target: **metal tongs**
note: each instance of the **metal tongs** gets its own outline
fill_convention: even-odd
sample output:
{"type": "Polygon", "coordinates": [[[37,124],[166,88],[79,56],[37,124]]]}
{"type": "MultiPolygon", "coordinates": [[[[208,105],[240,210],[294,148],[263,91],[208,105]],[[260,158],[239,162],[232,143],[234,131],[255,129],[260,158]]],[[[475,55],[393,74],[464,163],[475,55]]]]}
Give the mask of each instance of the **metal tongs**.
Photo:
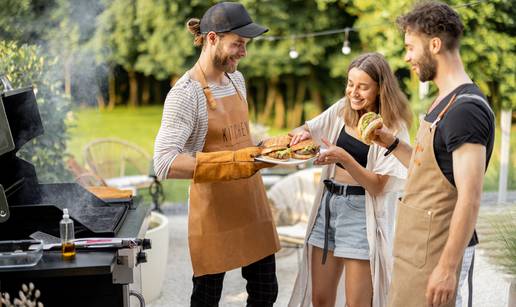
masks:
{"type": "MultiPolygon", "coordinates": [[[[145,249],[150,248],[151,244],[149,239],[125,238],[84,238],[80,239],[71,240],[74,242],[76,249],[112,249],[131,248],[135,248],[141,245],[145,249]]],[[[51,243],[49,244],[44,244],[43,247],[44,250],[53,250],[61,248],[61,243],[51,243]]]]}
{"type": "MultiPolygon", "coordinates": [[[[112,238],[100,237],[94,238],[83,238],[71,240],[74,242],[76,249],[110,249],[133,248],[140,246],[145,250],[151,248],[151,243],[150,239],[126,238],[112,238]]],[[[57,250],[61,249],[61,243],[59,238],[39,231],[37,231],[29,236],[35,239],[41,240],[44,242],[43,246],[43,250],[57,250]]]]}

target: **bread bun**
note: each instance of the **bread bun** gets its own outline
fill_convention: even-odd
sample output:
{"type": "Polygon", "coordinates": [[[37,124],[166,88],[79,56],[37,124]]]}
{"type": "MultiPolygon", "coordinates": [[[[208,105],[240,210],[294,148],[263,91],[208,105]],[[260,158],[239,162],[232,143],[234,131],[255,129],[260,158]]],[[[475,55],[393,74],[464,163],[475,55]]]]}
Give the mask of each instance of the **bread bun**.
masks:
{"type": "Polygon", "coordinates": [[[292,137],[288,135],[284,135],[280,136],[272,137],[268,139],[267,139],[262,142],[262,147],[268,148],[269,147],[274,147],[279,146],[288,147],[291,141],[292,137]]]}
{"type": "Polygon", "coordinates": [[[306,139],[296,144],[291,146],[290,148],[294,151],[305,148],[305,147],[310,146],[316,146],[312,139],[306,139]]]}
{"type": "Polygon", "coordinates": [[[314,143],[312,139],[309,139],[302,141],[294,145],[290,148],[292,151],[292,157],[296,159],[306,160],[316,156],[319,151],[320,147],[320,146],[314,143]]]}
{"type": "Polygon", "coordinates": [[[358,127],[358,136],[361,141],[368,145],[372,145],[372,141],[375,137],[374,131],[379,128],[383,125],[383,120],[380,115],[373,112],[367,112],[359,118],[358,127]]]}
{"type": "Polygon", "coordinates": [[[292,157],[290,156],[285,157],[281,158],[280,158],[276,156],[272,156],[269,155],[265,156],[265,157],[270,160],[281,161],[287,161],[292,157]]]}
{"type": "Polygon", "coordinates": [[[313,154],[298,154],[294,152],[292,154],[292,158],[302,160],[307,160],[314,157],[316,156],[313,154]]]}
{"type": "Polygon", "coordinates": [[[370,145],[372,144],[372,141],[375,137],[375,130],[379,128],[383,125],[383,121],[382,118],[377,118],[368,124],[362,133],[361,139],[365,144],[370,145]]]}

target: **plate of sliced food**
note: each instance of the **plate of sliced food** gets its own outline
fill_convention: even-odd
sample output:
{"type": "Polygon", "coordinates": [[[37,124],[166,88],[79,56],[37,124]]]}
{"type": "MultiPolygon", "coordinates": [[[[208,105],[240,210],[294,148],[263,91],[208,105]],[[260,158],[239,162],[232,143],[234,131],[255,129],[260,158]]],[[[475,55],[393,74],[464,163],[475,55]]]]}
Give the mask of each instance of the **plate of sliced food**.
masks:
{"type": "Polygon", "coordinates": [[[313,140],[309,139],[300,142],[292,146],[290,146],[291,137],[287,135],[283,136],[273,137],[263,141],[261,146],[262,148],[261,155],[256,157],[255,160],[258,161],[283,165],[294,165],[303,164],[314,160],[319,152],[320,147],[313,142],[313,140]]]}

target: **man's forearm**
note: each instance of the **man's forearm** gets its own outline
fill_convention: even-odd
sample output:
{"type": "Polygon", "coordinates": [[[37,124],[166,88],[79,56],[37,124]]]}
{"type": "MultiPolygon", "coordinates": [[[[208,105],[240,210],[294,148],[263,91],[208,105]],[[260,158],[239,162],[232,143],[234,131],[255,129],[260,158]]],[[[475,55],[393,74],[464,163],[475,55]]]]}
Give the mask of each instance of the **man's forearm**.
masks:
{"type": "Polygon", "coordinates": [[[192,179],[195,167],[196,162],[195,158],[187,154],[179,154],[173,162],[168,171],[167,178],[172,179],[192,179]]]}
{"type": "Polygon", "coordinates": [[[449,236],[440,259],[439,264],[455,272],[460,265],[460,264],[464,251],[468,244],[472,236],[476,223],[480,204],[479,201],[467,200],[458,199],[451,221],[449,231],[449,236]]]}
{"type": "Polygon", "coordinates": [[[479,144],[472,144],[466,143],[453,152],[453,170],[457,192],[457,201],[450,224],[449,231],[449,235],[438,265],[455,270],[460,264],[465,249],[473,233],[478,215],[480,204],[486,160],[485,147],[479,144]]]}
{"type": "Polygon", "coordinates": [[[409,144],[404,142],[400,140],[398,145],[392,153],[407,169],[409,166],[410,161],[412,153],[412,148],[409,144]]]}

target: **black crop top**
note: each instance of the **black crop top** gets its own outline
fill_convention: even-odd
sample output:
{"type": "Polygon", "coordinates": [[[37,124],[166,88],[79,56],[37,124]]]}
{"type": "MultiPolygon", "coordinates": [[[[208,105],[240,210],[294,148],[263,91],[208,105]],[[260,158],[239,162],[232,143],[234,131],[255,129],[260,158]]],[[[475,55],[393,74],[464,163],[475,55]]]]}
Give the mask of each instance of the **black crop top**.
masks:
{"type": "MultiPolygon", "coordinates": [[[[367,163],[367,158],[369,149],[369,145],[367,145],[350,135],[345,131],[345,127],[343,127],[338,138],[336,145],[342,148],[348,152],[361,166],[366,167],[367,163]]],[[[340,166],[340,163],[337,165],[340,166]]]]}

